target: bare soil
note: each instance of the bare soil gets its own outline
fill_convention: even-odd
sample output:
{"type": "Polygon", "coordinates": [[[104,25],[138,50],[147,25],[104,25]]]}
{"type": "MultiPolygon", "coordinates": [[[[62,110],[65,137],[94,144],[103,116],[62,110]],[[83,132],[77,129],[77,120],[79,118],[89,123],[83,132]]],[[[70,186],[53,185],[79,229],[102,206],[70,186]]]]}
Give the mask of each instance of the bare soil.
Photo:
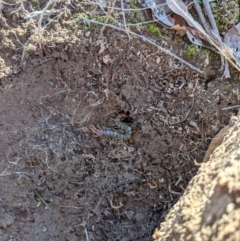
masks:
{"type": "MultiPolygon", "coordinates": [[[[151,236],[154,230],[164,218],[169,210],[182,194],[189,182],[198,170],[194,160],[201,162],[213,136],[229,122],[229,117],[236,114],[235,109],[221,111],[223,107],[236,104],[238,96],[231,91],[237,86],[236,80],[220,81],[216,70],[212,70],[211,74],[213,81],[209,83],[206,91],[206,79],[172,58],[156,50],[156,48],[138,39],[128,37],[123,33],[107,28],[100,37],[100,26],[68,25],[68,30],[62,30],[56,23],[54,36],[68,36],[67,40],[61,44],[56,37],[46,37],[43,52],[36,48],[23,49],[22,43],[26,42],[31,34],[30,24],[22,21],[21,15],[8,15],[9,9],[5,7],[1,20],[0,102],[0,150],[0,240],[113,240],[117,241],[152,240],[151,236]],[[129,112],[132,122],[128,123],[133,129],[132,140],[128,142],[120,141],[109,141],[105,142],[90,131],[89,126],[94,125],[113,127],[115,118],[120,111],[129,112]],[[36,193],[40,195],[50,207],[49,211],[36,193]],[[35,193],[26,179],[30,180],[35,193]]],[[[167,46],[179,52],[179,45],[170,39],[167,46]]]]}

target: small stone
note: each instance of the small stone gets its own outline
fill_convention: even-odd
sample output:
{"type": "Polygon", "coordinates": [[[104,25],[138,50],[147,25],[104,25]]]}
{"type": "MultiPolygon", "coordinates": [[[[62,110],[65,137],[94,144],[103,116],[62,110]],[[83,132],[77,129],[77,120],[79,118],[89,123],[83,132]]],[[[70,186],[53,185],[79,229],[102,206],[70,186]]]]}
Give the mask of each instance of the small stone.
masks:
{"type": "Polygon", "coordinates": [[[99,54],[103,53],[106,49],[106,48],[104,44],[105,43],[101,43],[101,48],[100,46],[99,54]]]}
{"type": "Polygon", "coordinates": [[[229,213],[233,211],[235,207],[235,204],[233,203],[229,203],[226,208],[226,212],[229,213]]]}
{"type": "Polygon", "coordinates": [[[189,121],[189,125],[190,125],[197,128],[198,129],[197,123],[193,120],[192,119],[189,121]]]}
{"type": "Polygon", "coordinates": [[[156,106],[157,108],[161,109],[163,107],[164,101],[159,101],[156,106]]]}
{"type": "Polygon", "coordinates": [[[158,65],[160,62],[160,57],[157,57],[156,62],[158,65]]]}
{"type": "Polygon", "coordinates": [[[189,89],[193,89],[193,83],[189,82],[191,83],[188,83],[188,87],[189,89]]]}
{"type": "Polygon", "coordinates": [[[42,231],[42,232],[46,232],[47,230],[47,228],[45,226],[42,231]]]}
{"type": "Polygon", "coordinates": [[[110,60],[110,56],[109,55],[105,55],[103,58],[103,62],[104,64],[108,64],[110,60]]]}
{"type": "Polygon", "coordinates": [[[81,131],[85,133],[89,132],[90,129],[87,127],[83,127],[82,126],[81,131]]]}
{"type": "Polygon", "coordinates": [[[134,147],[128,147],[128,152],[131,153],[135,150],[134,147]]]}
{"type": "Polygon", "coordinates": [[[88,37],[90,36],[90,31],[89,31],[85,33],[85,36],[88,37]]]}

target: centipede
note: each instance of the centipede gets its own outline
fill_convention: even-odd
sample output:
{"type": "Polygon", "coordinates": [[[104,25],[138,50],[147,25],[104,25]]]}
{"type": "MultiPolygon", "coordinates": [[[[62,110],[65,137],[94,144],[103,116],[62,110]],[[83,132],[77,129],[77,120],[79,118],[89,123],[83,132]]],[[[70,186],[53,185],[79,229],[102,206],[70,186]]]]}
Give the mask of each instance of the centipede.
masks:
{"type": "Polygon", "coordinates": [[[127,124],[122,121],[122,118],[119,114],[115,119],[115,127],[111,128],[103,126],[102,127],[98,126],[96,127],[92,125],[90,128],[93,133],[100,137],[104,136],[105,137],[114,137],[126,140],[130,139],[130,138],[132,134],[132,130],[131,126],[127,124]]]}

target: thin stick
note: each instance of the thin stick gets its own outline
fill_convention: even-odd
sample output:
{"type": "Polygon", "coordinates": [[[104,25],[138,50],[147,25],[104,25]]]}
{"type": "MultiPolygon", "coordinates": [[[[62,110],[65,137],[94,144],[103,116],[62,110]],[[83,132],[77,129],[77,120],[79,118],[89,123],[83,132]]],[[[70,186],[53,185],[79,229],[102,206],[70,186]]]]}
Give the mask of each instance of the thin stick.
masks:
{"type": "Polygon", "coordinates": [[[25,179],[31,188],[33,192],[37,195],[41,202],[45,205],[47,209],[51,210],[51,209],[47,203],[46,202],[34,188],[32,184],[30,182],[26,176],[25,179]]]}
{"type": "Polygon", "coordinates": [[[179,186],[178,185],[183,179],[181,175],[180,175],[176,183],[175,182],[175,186],[179,186]]]}
{"type": "Polygon", "coordinates": [[[152,184],[148,182],[147,184],[149,185],[150,189],[154,189],[157,188],[157,183],[153,181],[151,181],[155,184],[153,186],[152,184]]]}
{"type": "MultiPolygon", "coordinates": [[[[123,0],[121,0],[121,5],[123,17],[124,28],[127,30],[128,30],[126,20],[124,6],[123,0]]],[[[129,41],[130,40],[130,36],[128,32],[129,41]]]]}
{"type": "Polygon", "coordinates": [[[89,241],[87,229],[85,227],[84,229],[86,237],[86,240],[89,241]]]}
{"type": "Polygon", "coordinates": [[[111,208],[116,209],[121,209],[119,208],[123,207],[123,205],[120,201],[120,205],[118,206],[113,205],[113,197],[110,201],[110,204],[111,208]]]}
{"type": "Polygon", "coordinates": [[[182,195],[182,193],[180,192],[178,192],[171,190],[171,186],[170,184],[168,189],[170,193],[178,195],[182,195]]]}
{"type": "Polygon", "coordinates": [[[8,3],[4,1],[2,1],[0,0],[0,5],[2,3],[7,5],[10,6],[14,6],[18,4],[18,2],[17,2],[13,4],[8,3]]]}
{"type": "Polygon", "coordinates": [[[42,23],[43,17],[45,12],[48,8],[53,2],[55,0],[50,0],[44,8],[45,9],[43,9],[38,22],[38,30],[39,46],[41,50],[42,48],[42,37],[43,33],[41,25],[42,23]]]}
{"type": "Polygon", "coordinates": [[[240,108],[240,105],[234,105],[236,106],[231,106],[222,108],[221,110],[227,110],[236,108],[240,108]]]}
{"type": "Polygon", "coordinates": [[[198,2],[196,0],[192,3],[194,3],[194,6],[202,23],[206,32],[210,35],[211,35],[210,27],[207,21],[206,20],[206,19],[198,2]]]}
{"type": "Polygon", "coordinates": [[[185,191],[186,190],[183,186],[183,184],[181,184],[179,185],[182,190],[185,191]]]}
{"type": "Polygon", "coordinates": [[[203,2],[204,8],[207,14],[212,29],[215,34],[215,36],[213,34],[213,38],[214,37],[217,36],[216,40],[221,42],[221,40],[218,28],[217,27],[214,17],[212,13],[211,8],[209,2],[209,0],[205,1],[207,0],[203,0],[203,2]]]}
{"type": "MultiPolygon", "coordinates": [[[[147,10],[149,9],[148,5],[147,7],[135,8],[125,8],[125,11],[138,11],[147,10]]],[[[86,4],[96,5],[100,7],[101,4],[97,3],[94,1],[87,0],[86,4]]],[[[107,7],[113,10],[122,10],[122,8],[118,7],[114,7],[115,6],[111,7],[107,7]]],[[[154,5],[156,7],[165,6],[168,4],[166,3],[160,3],[162,4],[158,4],[154,5]]]]}
{"type": "MultiPolygon", "coordinates": [[[[107,13],[101,5],[99,5],[99,6],[106,15],[107,16],[105,22],[106,23],[108,22],[109,18],[113,20],[119,24],[122,24],[120,23],[113,18],[112,17],[111,15],[113,11],[113,7],[115,6],[117,0],[113,0],[111,1],[110,1],[108,6],[108,10],[107,13]]],[[[100,32],[100,38],[103,34],[104,29],[105,31],[105,27],[104,24],[100,32]]]]}
{"type": "Polygon", "coordinates": [[[102,23],[94,20],[83,18],[85,17],[79,16],[79,18],[87,22],[89,22],[101,25],[115,29],[123,32],[128,33],[139,38],[144,41],[147,42],[156,47],[161,51],[178,60],[192,69],[197,72],[203,75],[205,75],[205,73],[201,70],[192,65],[178,56],[172,53],[171,51],[164,48],[160,46],[144,36],[131,31],[132,30],[126,30],[119,27],[115,26],[111,24],[102,23]]]}
{"type": "MultiPolygon", "coordinates": [[[[210,34],[210,36],[211,36],[221,45],[222,42],[221,39],[218,28],[217,26],[213,15],[211,9],[209,2],[209,0],[203,0],[203,2],[204,8],[209,20],[213,33],[210,34]]],[[[227,67],[229,67],[227,66],[229,65],[225,66],[225,61],[222,55],[220,55],[221,57],[221,70],[222,70],[227,67]]],[[[228,77],[230,77],[230,73],[229,75],[225,75],[228,77]]],[[[209,34],[208,31],[207,33],[209,34]]]]}

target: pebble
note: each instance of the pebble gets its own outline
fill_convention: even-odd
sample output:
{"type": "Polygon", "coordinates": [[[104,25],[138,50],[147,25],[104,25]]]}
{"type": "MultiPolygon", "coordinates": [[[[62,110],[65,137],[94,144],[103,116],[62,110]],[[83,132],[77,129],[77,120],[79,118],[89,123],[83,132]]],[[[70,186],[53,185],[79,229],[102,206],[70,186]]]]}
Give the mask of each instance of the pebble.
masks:
{"type": "Polygon", "coordinates": [[[89,31],[85,33],[85,36],[88,37],[90,36],[90,31],[89,31]]]}

